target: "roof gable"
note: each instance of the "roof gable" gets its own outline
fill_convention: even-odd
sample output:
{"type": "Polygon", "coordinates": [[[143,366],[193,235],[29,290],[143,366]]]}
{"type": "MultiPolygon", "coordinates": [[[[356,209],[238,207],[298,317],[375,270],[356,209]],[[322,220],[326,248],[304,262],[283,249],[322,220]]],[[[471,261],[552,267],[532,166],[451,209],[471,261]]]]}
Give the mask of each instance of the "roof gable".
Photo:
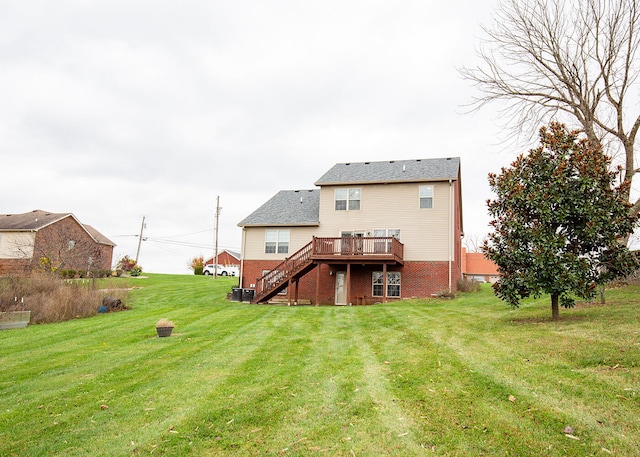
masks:
{"type": "Polygon", "coordinates": [[[241,227],[248,226],[315,226],[319,224],[319,205],[320,193],[319,189],[311,189],[309,190],[286,190],[280,191],[264,204],[240,222],[237,225],[241,227]]]}
{"type": "Polygon", "coordinates": [[[116,246],[113,242],[90,225],[81,223],[72,213],[53,213],[41,210],[35,210],[27,213],[17,214],[0,214],[0,232],[5,232],[26,231],[28,232],[40,230],[52,224],[68,217],[74,219],[89,235],[96,243],[116,246]]]}
{"type": "Polygon", "coordinates": [[[460,161],[458,157],[448,158],[369,162],[347,163],[340,163],[335,165],[318,180],[314,183],[319,186],[328,185],[358,184],[414,182],[452,180],[458,179],[459,173],[460,161]]]}

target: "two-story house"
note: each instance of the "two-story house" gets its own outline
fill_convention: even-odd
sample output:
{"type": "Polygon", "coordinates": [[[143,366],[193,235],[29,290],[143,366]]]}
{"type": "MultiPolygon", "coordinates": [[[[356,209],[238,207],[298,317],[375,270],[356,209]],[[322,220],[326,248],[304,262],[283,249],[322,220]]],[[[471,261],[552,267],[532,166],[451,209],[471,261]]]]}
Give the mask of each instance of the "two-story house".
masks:
{"type": "Polygon", "coordinates": [[[72,269],[89,271],[111,269],[113,251],[115,244],[93,227],[82,223],[71,213],[55,213],[39,210],[35,210],[27,213],[17,214],[0,214],[0,276],[26,274],[35,268],[46,268],[55,270],[72,269]]]}
{"type": "Polygon", "coordinates": [[[240,287],[254,289],[254,302],[266,302],[284,292],[290,304],[305,300],[315,304],[370,304],[411,297],[429,297],[442,293],[455,291],[457,280],[461,278],[461,256],[462,218],[460,158],[427,159],[336,164],[314,183],[318,188],[307,190],[281,191],[239,223],[242,230],[242,256],[240,287]]]}

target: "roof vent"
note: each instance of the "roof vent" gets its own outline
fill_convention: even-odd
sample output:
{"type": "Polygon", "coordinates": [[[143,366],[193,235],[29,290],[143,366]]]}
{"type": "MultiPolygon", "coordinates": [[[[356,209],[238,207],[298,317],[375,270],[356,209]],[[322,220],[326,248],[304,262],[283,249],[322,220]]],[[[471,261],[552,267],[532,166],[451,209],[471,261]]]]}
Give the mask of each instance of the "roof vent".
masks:
{"type": "Polygon", "coordinates": [[[402,167],[402,171],[405,172],[406,171],[406,167],[404,164],[402,167]]]}

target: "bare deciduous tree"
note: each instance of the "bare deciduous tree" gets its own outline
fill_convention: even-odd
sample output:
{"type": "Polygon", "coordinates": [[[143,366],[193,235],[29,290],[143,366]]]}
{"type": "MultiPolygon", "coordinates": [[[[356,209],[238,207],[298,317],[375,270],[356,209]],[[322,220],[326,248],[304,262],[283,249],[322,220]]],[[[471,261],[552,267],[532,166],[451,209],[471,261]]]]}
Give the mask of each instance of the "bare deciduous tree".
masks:
{"type": "MultiPolygon", "coordinates": [[[[518,135],[528,132],[533,137],[541,124],[546,124],[552,119],[579,126],[591,140],[597,140],[607,148],[609,155],[617,157],[623,169],[622,178],[629,183],[640,169],[636,168],[634,154],[640,122],[640,86],[637,79],[640,72],[640,63],[637,55],[640,44],[640,13],[637,0],[503,0],[496,13],[492,26],[484,28],[486,35],[478,51],[482,63],[474,68],[464,68],[460,71],[464,77],[477,85],[483,94],[473,101],[472,106],[477,109],[492,101],[505,101],[504,110],[509,124],[518,135]]],[[[634,202],[631,211],[635,216],[640,212],[640,200],[634,202]]]]}
{"type": "Polygon", "coordinates": [[[463,244],[469,253],[476,253],[481,252],[482,247],[488,235],[484,234],[473,233],[467,234],[465,233],[463,240],[463,244]]]}
{"type": "Polygon", "coordinates": [[[46,234],[41,241],[36,241],[33,252],[34,267],[40,266],[46,269],[57,270],[72,269],[89,271],[99,265],[102,254],[97,244],[77,225],[63,222],[54,224],[46,228],[46,234]]]}

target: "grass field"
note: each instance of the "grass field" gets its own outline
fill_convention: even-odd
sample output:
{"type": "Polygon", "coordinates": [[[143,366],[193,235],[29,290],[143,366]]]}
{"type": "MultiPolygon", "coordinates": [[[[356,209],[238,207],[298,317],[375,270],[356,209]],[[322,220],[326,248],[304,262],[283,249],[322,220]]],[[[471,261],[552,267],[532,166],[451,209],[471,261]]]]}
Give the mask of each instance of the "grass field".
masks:
{"type": "Polygon", "coordinates": [[[640,289],[631,287],[609,290],[607,306],[586,304],[561,312],[561,321],[551,322],[548,299],[530,300],[514,311],[494,297],[489,289],[452,300],[410,301],[364,307],[257,306],[225,301],[234,279],[171,275],[154,275],[132,281],[140,288],[130,292],[130,311],[0,332],[0,456],[241,456],[264,455],[307,456],[543,456],[640,456],[640,289]],[[177,323],[171,338],[157,338],[153,324],[163,316],[177,323]]]}

